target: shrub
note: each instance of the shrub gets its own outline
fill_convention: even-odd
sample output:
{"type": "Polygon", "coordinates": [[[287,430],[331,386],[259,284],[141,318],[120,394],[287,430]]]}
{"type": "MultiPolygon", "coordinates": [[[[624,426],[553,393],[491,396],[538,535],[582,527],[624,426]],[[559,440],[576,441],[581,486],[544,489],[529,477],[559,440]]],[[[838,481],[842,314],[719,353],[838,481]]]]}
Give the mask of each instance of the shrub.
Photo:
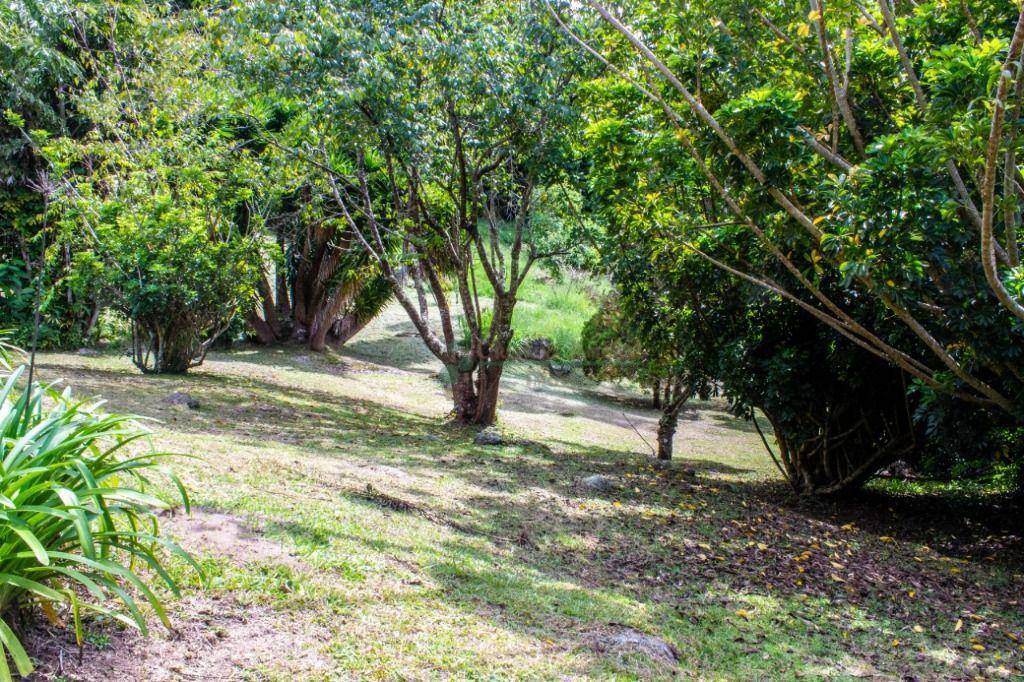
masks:
{"type": "Polygon", "coordinates": [[[146,632],[146,623],[137,599],[148,603],[164,625],[170,625],[160,600],[138,573],[137,567],[146,566],[177,594],[177,587],[160,562],[166,551],[181,556],[199,571],[199,567],[177,546],[159,536],[155,511],[168,505],[146,491],[151,474],[163,471],[175,484],[187,509],[189,499],[179,480],[160,466],[161,454],[128,455],[124,447],[146,434],[130,417],[102,413],[99,402],[74,401],[69,390],[60,392],[37,385],[18,389],[25,366],[14,368],[0,388],[0,682],[12,680],[8,655],[20,675],[29,675],[33,665],[8,622],[12,609],[34,603],[53,619],[57,618],[56,605],[68,609],[79,645],[83,639],[82,612],[99,613],[146,632]]]}

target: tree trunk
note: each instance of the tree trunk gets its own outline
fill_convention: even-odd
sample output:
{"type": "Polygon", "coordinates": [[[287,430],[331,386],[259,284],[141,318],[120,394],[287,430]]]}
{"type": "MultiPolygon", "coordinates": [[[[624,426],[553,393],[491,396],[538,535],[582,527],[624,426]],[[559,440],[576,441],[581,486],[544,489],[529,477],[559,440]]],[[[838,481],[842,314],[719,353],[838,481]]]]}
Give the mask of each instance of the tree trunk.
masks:
{"type": "Polygon", "coordinates": [[[453,413],[455,422],[467,425],[490,426],[496,421],[501,376],[503,371],[503,363],[496,361],[478,363],[477,367],[471,371],[463,371],[455,370],[452,383],[453,413]]]}
{"type": "Polygon", "coordinates": [[[257,338],[257,342],[262,345],[272,345],[278,342],[279,338],[272,326],[253,311],[247,317],[247,322],[255,333],[257,338]]]}
{"type": "Polygon", "coordinates": [[[673,451],[673,440],[677,429],[679,413],[685,402],[685,397],[676,396],[664,403],[663,411],[658,423],[657,438],[657,459],[661,461],[668,461],[672,459],[673,451]]]}
{"type": "Polygon", "coordinates": [[[652,409],[661,409],[661,389],[660,382],[655,381],[653,385],[652,396],[652,409]]]}
{"type": "Polygon", "coordinates": [[[496,420],[501,375],[503,371],[503,362],[498,361],[484,362],[478,371],[477,412],[474,424],[487,425],[493,424],[496,420]]]}
{"type": "Polygon", "coordinates": [[[455,370],[452,379],[453,414],[456,422],[464,424],[474,424],[477,406],[477,398],[474,378],[472,370],[468,372],[455,370]]]}

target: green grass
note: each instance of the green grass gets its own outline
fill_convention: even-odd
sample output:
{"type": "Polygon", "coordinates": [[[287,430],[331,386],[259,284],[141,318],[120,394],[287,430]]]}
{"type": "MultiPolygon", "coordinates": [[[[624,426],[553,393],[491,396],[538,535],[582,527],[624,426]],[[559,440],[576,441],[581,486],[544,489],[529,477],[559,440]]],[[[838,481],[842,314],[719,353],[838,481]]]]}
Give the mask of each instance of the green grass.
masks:
{"type": "Polygon", "coordinates": [[[513,325],[517,339],[521,342],[532,339],[547,338],[554,343],[557,358],[561,360],[577,360],[582,357],[581,332],[584,325],[596,311],[599,297],[607,287],[604,283],[581,274],[565,273],[556,278],[542,272],[533,274],[524,284],[520,293],[520,298],[513,315],[513,325]]]}
{"type": "MultiPolygon", "coordinates": [[[[557,359],[564,361],[579,360],[582,356],[580,335],[584,325],[596,311],[600,300],[610,287],[608,282],[584,272],[568,268],[553,272],[542,264],[536,264],[519,290],[518,299],[513,315],[514,345],[537,339],[549,339],[554,345],[557,359]]],[[[477,261],[474,265],[474,276],[480,295],[486,298],[493,297],[493,290],[481,264],[477,261]]],[[[508,260],[508,245],[503,243],[503,249],[508,260]]],[[[503,233],[503,242],[511,238],[503,233]]]]}
{"type": "Polygon", "coordinates": [[[243,666],[256,679],[669,679],[674,672],[640,654],[620,655],[593,646],[594,639],[626,626],[663,638],[681,651],[681,673],[702,679],[893,678],[910,675],[923,679],[1023,674],[1020,548],[1008,540],[994,553],[967,544],[997,532],[983,524],[987,510],[936,505],[913,514],[914,496],[878,492],[841,506],[801,504],[787,497],[750,426],[730,417],[720,402],[695,403],[681,421],[674,467],[656,469],[634,427],[650,438],[657,414],[639,407],[638,397],[577,378],[555,380],[531,363],[509,363],[501,408],[502,429],[530,442],[493,449],[472,445],[473,433],[444,426],[448,405],[433,362],[408,332],[400,312],[389,311],[342,353],[331,357],[248,349],[213,354],[204,367],[187,378],[139,376],[122,356],[43,355],[43,373],[110,397],[113,406],[154,417],[156,447],[203,457],[174,464],[200,508],[234,516],[281,552],[254,558],[210,545],[195,546],[210,583],[207,593],[182,561],[171,569],[186,591],[171,614],[176,623],[193,623],[192,600],[203,594],[244,613],[269,613],[292,638],[283,650],[243,666]],[[594,472],[613,477],[621,486],[607,495],[581,493],[573,481],[594,472]],[[176,389],[190,391],[203,405],[195,411],[169,406],[163,399],[176,389]],[[312,650],[327,663],[316,670],[290,658],[299,651],[312,650]]]}

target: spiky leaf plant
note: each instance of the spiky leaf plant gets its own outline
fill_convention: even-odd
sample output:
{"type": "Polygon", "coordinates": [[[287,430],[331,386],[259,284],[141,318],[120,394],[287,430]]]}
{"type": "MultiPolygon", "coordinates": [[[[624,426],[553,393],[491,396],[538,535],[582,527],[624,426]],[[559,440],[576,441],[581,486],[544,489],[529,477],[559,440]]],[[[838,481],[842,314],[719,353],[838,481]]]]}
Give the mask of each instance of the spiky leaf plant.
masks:
{"type": "Polygon", "coordinates": [[[139,573],[143,567],[177,594],[177,586],[162,564],[168,553],[180,555],[199,572],[199,566],[178,546],[159,536],[156,511],[169,505],[147,491],[150,476],[159,473],[171,478],[188,510],[188,497],[179,480],[161,466],[163,454],[130,454],[125,447],[147,433],[129,416],[103,413],[100,401],[74,401],[69,390],[59,392],[51,387],[23,386],[24,365],[9,370],[0,390],[0,682],[12,681],[11,662],[19,675],[29,675],[34,665],[7,620],[14,606],[38,607],[52,619],[58,618],[58,607],[68,610],[80,645],[83,637],[82,616],[87,612],[101,614],[146,632],[146,619],[139,603],[147,603],[166,627],[170,624],[160,599],[139,573]]]}

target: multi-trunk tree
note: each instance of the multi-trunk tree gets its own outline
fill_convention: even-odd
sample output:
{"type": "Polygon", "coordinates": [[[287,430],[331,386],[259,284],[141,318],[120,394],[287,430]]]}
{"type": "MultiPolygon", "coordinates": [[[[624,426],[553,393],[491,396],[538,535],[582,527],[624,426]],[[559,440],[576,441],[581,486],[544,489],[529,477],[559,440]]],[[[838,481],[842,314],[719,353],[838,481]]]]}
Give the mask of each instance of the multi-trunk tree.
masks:
{"type": "Polygon", "coordinates": [[[270,345],[292,341],[306,344],[311,350],[321,351],[330,346],[341,346],[372,321],[393,298],[390,286],[368,253],[342,221],[323,212],[326,197],[315,194],[314,182],[310,182],[282,199],[266,221],[266,228],[275,243],[274,258],[265,261],[256,279],[256,303],[248,313],[247,320],[259,344],[270,345]]]}
{"type": "Polygon", "coordinates": [[[540,232],[546,222],[536,220],[534,198],[539,188],[561,181],[566,132],[572,119],[573,78],[579,61],[550,23],[527,2],[431,4],[394,0],[327,4],[311,12],[305,4],[276,3],[239,9],[231,16],[240,49],[254,59],[239,59],[240,67],[261,75],[281,96],[304,102],[307,126],[302,139],[284,142],[294,159],[320,171],[332,194],[334,217],[342,222],[346,240],[356,241],[375,264],[430,351],[444,364],[450,379],[456,421],[487,425],[496,419],[500,381],[513,337],[512,316],[520,287],[535,264],[562,251],[540,232]],[[460,324],[468,331],[468,344],[461,344],[460,324]],[[480,293],[485,279],[489,296],[480,293]]]}

